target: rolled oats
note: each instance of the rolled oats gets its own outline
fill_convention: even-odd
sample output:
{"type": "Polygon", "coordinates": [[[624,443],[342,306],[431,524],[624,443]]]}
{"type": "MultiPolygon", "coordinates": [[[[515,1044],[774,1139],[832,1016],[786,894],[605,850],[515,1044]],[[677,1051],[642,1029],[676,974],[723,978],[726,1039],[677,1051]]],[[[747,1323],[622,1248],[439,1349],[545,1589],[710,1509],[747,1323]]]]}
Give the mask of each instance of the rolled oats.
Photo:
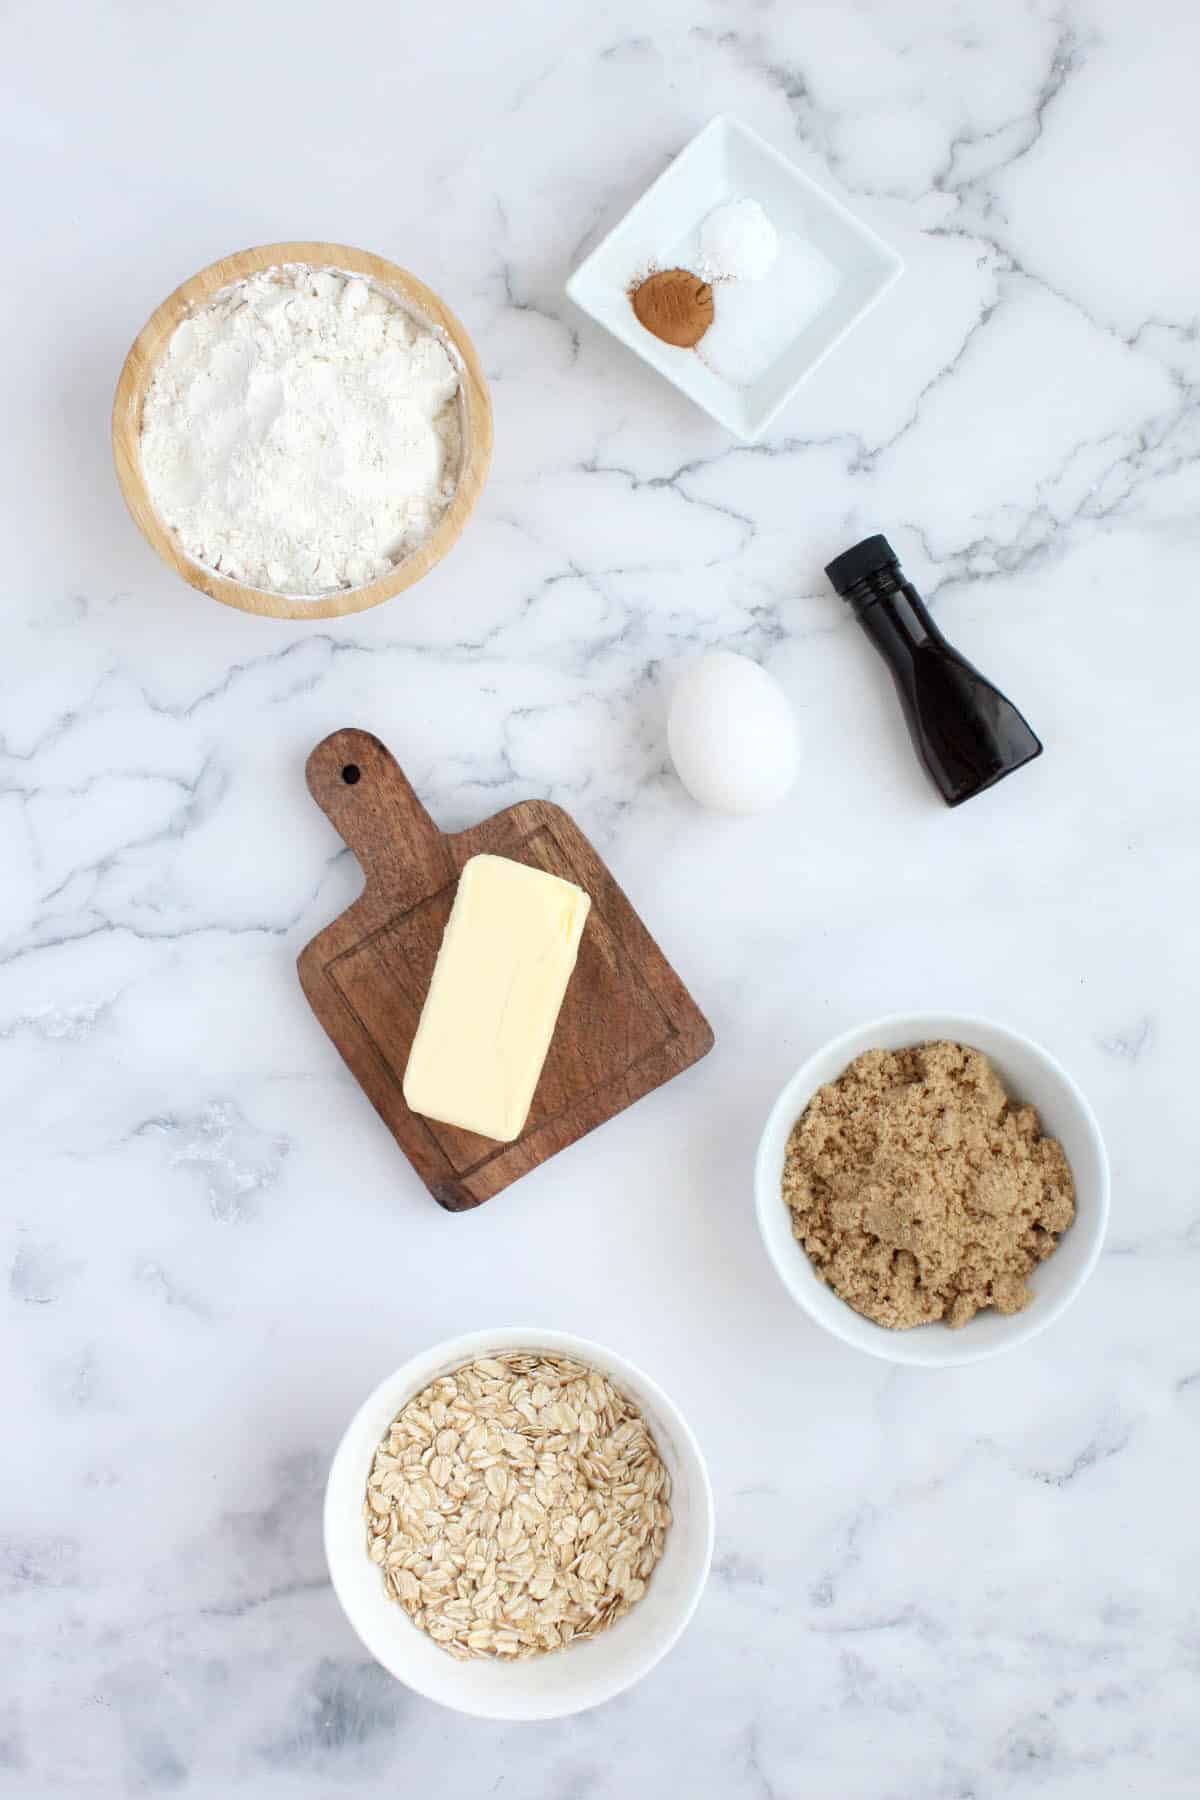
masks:
{"type": "Polygon", "coordinates": [[[571,1358],[518,1352],[479,1359],[430,1384],[399,1412],[375,1454],[363,1507],[369,1558],[380,1567],[386,1590],[429,1637],[457,1658],[523,1659],[595,1637],[639,1601],[663,1551],[671,1520],[669,1477],[641,1412],[602,1374],[571,1358]]]}

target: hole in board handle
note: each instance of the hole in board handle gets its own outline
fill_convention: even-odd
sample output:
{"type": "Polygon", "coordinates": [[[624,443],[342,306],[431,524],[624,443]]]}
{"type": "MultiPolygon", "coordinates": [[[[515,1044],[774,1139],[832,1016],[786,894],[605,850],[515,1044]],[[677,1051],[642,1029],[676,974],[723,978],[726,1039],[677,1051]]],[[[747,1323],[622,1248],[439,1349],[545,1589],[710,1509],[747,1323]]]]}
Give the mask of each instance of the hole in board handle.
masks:
{"type": "Polygon", "coordinates": [[[344,783],[351,785],[357,784],[361,777],[361,770],[357,765],[350,763],[342,767],[342,778],[344,783]]]}

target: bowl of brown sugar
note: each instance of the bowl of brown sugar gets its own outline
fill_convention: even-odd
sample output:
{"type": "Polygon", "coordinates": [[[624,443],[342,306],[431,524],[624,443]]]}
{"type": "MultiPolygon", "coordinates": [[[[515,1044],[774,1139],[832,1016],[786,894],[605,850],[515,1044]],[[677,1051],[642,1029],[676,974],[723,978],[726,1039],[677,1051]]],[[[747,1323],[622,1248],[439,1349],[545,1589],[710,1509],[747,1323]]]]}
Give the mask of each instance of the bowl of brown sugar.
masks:
{"type": "Polygon", "coordinates": [[[787,1290],[812,1319],[844,1341],[893,1363],[952,1365],[975,1361],[1027,1341],[1058,1318],[1086,1281],[1100,1253],[1109,1212],[1109,1171],[1102,1137],[1086,1097],[1059,1063],[1031,1039],[987,1020],[944,1014],[909,1014],[875,1020],[838,1038],[811,1057],[784,1088],[764,1128],[756,1163],[756,1212],[765,1247],[787,1290]]]}

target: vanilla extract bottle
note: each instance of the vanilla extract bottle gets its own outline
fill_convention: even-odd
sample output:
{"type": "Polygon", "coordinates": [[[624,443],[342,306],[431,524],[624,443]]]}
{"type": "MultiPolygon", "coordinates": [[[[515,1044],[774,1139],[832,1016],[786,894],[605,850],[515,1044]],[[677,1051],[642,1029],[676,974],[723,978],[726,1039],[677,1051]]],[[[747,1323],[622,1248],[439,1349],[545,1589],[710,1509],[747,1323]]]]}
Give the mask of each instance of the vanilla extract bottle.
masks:
{"type": "Polygon", "coordinates": [[[828,564],[825,573],[889,666],[915,748],[947,805],[957,807],[1040,755],[1044,747],[1019,710],[943,636],[915,588],[905,579],[897,557],[885,537],[876,534],[861,541],[828,564]]]}

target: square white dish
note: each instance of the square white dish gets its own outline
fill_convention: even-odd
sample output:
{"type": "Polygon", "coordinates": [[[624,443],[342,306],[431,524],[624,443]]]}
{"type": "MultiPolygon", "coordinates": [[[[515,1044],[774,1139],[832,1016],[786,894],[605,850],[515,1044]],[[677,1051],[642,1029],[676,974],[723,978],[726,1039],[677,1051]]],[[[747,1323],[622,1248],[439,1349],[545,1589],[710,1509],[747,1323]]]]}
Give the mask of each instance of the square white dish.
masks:
{"type": "Polygon", "coordinates": [[[683,150],[570,277],[565,289],[570,299],[729,430],[748,443],[758,439],[814,369],[903,273],[903,260],[872,231],[762,139],[735,120],[718,115],[683,150]],[[716,320],[695,351],[664,344],[638,322],[630,300],[630,288],[655,268],[696,267],[700,226],[713,208],[734,197],[756,199],[779,231],[782,249],[775,269],[759,282],[718,282],[714,288],[716,320]],[[736,329],[726,329],[723,311],[736,329]]]}

